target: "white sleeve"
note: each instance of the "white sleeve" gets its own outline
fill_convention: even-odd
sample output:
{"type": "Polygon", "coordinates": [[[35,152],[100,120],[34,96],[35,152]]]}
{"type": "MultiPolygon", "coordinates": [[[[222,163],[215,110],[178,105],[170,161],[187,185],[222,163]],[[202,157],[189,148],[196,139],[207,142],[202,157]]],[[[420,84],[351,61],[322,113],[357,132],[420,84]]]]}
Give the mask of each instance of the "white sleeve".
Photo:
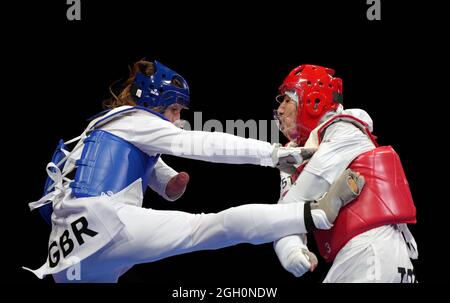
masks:
{"type": "MultiPolygon", "coordinates": [[[[311,201],[320,197],[329,187],[328,181],[320,177],[304,171],[299,176],[295,183],[291,187],[287,193],[278,203],[291,203],[305,201],[311,201]]],[[[283,267],[289,272],[293,273],[295,266],[291,258],[299,250],[303,248],[307,248],[307,239],[305,234],[301,234],[297,235],[291,235],[280,239],[274,242],[274,249],[279,260],[283,267]]]]}
{"type": "MultiPolygon", "coordinates": [[[[284,269],[292,273],[293,273],[293,269],[291,269],[292,264],[291,260],[291,256],[293,256],[298,249],[307,248],[307,239],[305,234],[300,234],[298,235],[293,235],[287,236],[278,240],[274,242],[274,249],[278,258],[284,269]]],[[[289,201],[284,199],[285,196],[289,191],[292,185],[291,178],[289,174],[280,171],[280,177],[281,181],[280,188],[280,197],[278,203],[280,204],[285,203],[289,203],[289,201]]]]}
{"type": "Polygon", "coordinates": [[[169,166],[159,157],[151,174],[148,186],[154,191],[168,201],[174,201],[181,197],[184,192],[174,198],[169,198],[166,194],[166,188],[167,184],[171,178],[178,174],[176,171],[169,166]]]}
{"type": "Polygon", "coordinates": [[[193,159],[211,162],[235,164],[252,164],[273,167],[272,155],[273,147],[270,143],[253,139],[248,139],[220,132],[187,131],[178,128],[171,123],[158,117],[146,112],[134,112],[116,119],[101,128],[122,138],[131,143],[149,155],[162,154],[168,154],[193,159]]]}

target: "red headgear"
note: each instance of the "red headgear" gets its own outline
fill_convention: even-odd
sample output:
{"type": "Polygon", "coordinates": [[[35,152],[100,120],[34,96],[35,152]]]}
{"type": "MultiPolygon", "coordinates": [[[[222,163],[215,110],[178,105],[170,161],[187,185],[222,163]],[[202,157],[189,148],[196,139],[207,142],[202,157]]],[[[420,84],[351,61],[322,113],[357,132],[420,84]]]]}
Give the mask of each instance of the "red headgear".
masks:
{"type": "Polygon", "coordinates": [[[318,124],[323,115],[331,110],[337,109],[339,104],[342,104],[342,80],[333,76],[335,72],[333,69],[312,65],[300,65],[291,71],[285,79],[279,89],[280,93],[283,94],[289,90],[295,91],[298,97],[297,124],[298,131],[297,144],[303,146],[308,138],[310,133],[318,124]]]}

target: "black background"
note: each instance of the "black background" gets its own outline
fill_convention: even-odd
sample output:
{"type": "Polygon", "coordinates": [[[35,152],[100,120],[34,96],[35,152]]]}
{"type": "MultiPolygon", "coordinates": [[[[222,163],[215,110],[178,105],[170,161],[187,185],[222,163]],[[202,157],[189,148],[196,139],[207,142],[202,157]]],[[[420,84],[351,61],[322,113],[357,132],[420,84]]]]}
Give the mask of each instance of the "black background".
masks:
{"type": "MultiPolygon", "coordinates": [[[[414,263],[418,280],[422,282],[440,282],[445,273],[441,252],[441,222],[446,218],[438,202],[446,203],[436,192],[436,176],[429,168],[444,168],[433,156],[436,144],[431,136],[440,129],[441,120],[430,114],[440,112],[429,92],[434,86],[432,68],[441,63],[437,56],[440,48],[432,37],[433,31],[425,29],[424,15],[439,8],[420,6],[407,2],[382,1],[381,21],[370,21],[366,19],[367,1],[316,2],[290,1],[264,4],[259,1],[185,3],[146,1],[82,1],[81,21],[67,21],[65,1],[15,3],[14,17],[6,23],[6,63],[12,67],[9,77],[14,102],[10,114],[18,117],[18,123],[8,127],[7,135],[13,135],[14,150],[6,159],[6,165],[14,164],[12,169],[14,180],[8,185],[12,209],[7,226],[15,231],[7,234],[9,280],[14,282],[53,283],[50,277],[40,280],[19,268],[23,265],[36,269],[45,261],[49,229],[38,214],[28,212],[27,202],[40,198],[45,177],[45,167],[58,140],[76,137],[84,128],[86,119],[101,110],[101,101],[108,97],[108,88],[115,80],[126,79],[129,65],[144,57],[150,60],[156,59],[182,74],[189,83],[191,91],[191,110],[182,117],[192,122],[193,111],[202,111],[203,119],[234,120],[270,120],[278,85],[292,68],[303,63],[318,64],[334,68],[344,82],[344,104],[346,108],[364,108],[374,119],[374,132],[382,145],[392,145],[400,155],[418,211],[418,224],[411,227],[419,246],[420,259],[414,263]],[[432,55],[423,50],[432,50],[432,55]]],[[[318,270],[297,280],[281,268],[271,244],[256,246],[244,244],[216,251],[197,252],[135,267],[120,278],[119,282],[151,282],[154,288],[170,289],[183,285],[205,285],[221,287],[228,285],[283,285],[294,290],[300,283],[321,282],[329,266],[321,258],[318,270]]],[[[192,177],[184,197],[174,203],[166,202],[154,193],[147,192],[144,206],[159,209],[173,209],[191,212],[216,212],[232,206],[248,203],[275,203],[278,197],[279,183],[277,170],[247,165],[238,166],[209,163],[165,156],[165,161],[179,171],[187,171],[192,177]]]]}

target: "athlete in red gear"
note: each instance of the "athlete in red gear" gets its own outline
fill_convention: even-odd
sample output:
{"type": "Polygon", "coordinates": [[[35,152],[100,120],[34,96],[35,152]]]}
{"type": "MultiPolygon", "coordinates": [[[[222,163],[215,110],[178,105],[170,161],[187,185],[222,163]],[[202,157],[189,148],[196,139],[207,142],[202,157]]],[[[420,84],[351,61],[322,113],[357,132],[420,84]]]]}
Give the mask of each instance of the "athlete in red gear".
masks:
{"type": "MultiPolygon", "coordinates": [[[[282,182],[280,203],[314,200],[320,197],[329,187],[337,176],[348,167],[358,171],[365,177],[366,185],[358,199],[343,208],[329,231],[315,231],[315,237],[321,255],[329,262],[334,263],[323,282],[414,282],[415,278],[410,258],[418,258],[417,246],[405,223],[416,223],[416,212],[407,181],[397,154],[390,146],[379,147],[372,134],[373,126],[371,118],[364,110],[358,109],[343,110],[342,79],[333,76],[334,70],[316,65],[301,65],[290,72],[280,87],[280,94],[277,98],[280,104],[275,113],[282,132],[290,141],[289,146],[302,146],[319,148],[310,160],[298,167],[295,173],[288,175],[281,172],[282,182]]],[[[279,240],[274,243],[275,250],[284,268],[297,276],[314,269],[317,264],[317,257],[306,248],[306,237],[302,235],[292,235],[279,240]]]]}

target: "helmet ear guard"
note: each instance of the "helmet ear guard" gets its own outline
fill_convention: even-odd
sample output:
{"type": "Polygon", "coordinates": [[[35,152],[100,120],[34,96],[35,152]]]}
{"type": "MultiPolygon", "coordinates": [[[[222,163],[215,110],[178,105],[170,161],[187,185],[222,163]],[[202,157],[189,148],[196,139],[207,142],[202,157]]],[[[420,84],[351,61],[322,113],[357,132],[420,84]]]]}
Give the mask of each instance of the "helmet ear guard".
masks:
{"type": "Polygon", "coordinates": [[[310,133],[318,124],[323,115],[332,110],[336,110],[339,105],[343,103],[342,86],[342,79],[332,76],[336,73],[334,69],[313,65],[304,64],[297,67],[292,70],[285,79],[279,89],[280,93],[284,94],[288,90],[293,90],[297,93],[299,100],[297,110],[297,125],[298,133],[297,144],[302,145],[306,142],[310,133]]]}
{"type": "Polygon", "coordinates": [[[182,76],[155,60],[154,62],[155,72],[153,75],[148,76],[141,73],[137,73],[134,81],[131,87],[131,94],[138,105],[149,108],[161,106],[165,108],[175,103],[179,104],[185,108],[188,108],[189,104],[189,88],[187,82],[182,76]]]}

